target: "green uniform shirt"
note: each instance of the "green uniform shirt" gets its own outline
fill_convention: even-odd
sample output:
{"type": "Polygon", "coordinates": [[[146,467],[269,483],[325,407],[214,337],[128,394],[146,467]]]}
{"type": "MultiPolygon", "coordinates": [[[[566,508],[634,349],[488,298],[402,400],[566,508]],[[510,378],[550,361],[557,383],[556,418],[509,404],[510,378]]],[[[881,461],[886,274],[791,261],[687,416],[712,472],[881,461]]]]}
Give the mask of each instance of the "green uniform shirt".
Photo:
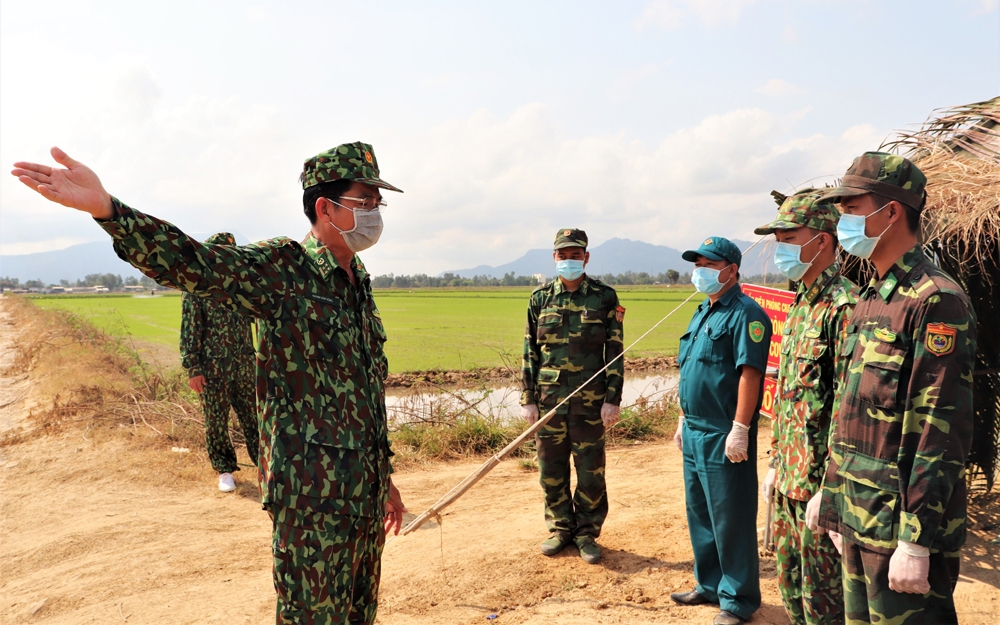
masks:
{"type": "Polygon", "coordinates": [[[891,553],[900,539],[941,552],[956,552],[965,541],[966,501],[964,466],[971,444],[973,423],[972,378],[976,346],[976,320],[967,296],[952,278],[925,258],[918,245],[902,256],[881,280],[874,278],[863,291],[848,328],[842,354],[853,354],[823,489],[820,524],[869,550],[891,553]]]}
{"type": "MultiPolygon", "coordinates": [[[[766,369],[772,324],[763,309],[751,298],[744,295],[738,285],[729,290],[711,307],[708,297],[700,304],[680,341],[679,356],[680,371],[679,396],[686,423],[692,427],[710,431],[729,432],[736,414],[740,368],[745,365],[758,369],[762,374],[766,369]]],[[[763,395],[760,391],[752,423],[756,423],[763,395]]]]}
{"type": "Polygon", "coordinates": [[[215,378],[237,370],[241,366],[251,366],[254,352],[250,319],[211,298],[185,293],[183,297],[180,342],[181,363],[190,378],[202,375],[215,378]]]}
{"type": "Polygon", "coordinates": [[[260,485],[264,504],[328,513],[381,517],[388,497],[389,450],[383,384],[388,370],[383,347],[386,335],[371,293],[369,276],[356,256],[348,269],[339,266],[331,253],[311,236],[303,245],[283,237],[245,246],[204,245],[170,224],[132,209],[114,199],[115,216],[98,222],[113,238],[115,253],[158,283],[179,290],[207,295],[233,310],[259,319],[260,347],[257,356],[257,394],[260,423],[260,485]],[[358,287],[350,284],[347,271],[353,271],[358,287]]]}
{"type": "MultiPolygon", "coordinates": [[[[620,306],[615,289],[586,275],[576,291],[567,291],[559,278],[536,289],[530,297],[527,314],[527,326],[523,352],[521,405],[538,404],[542,411],[552,408],[623,352],[623,321],[625,309],[620,306]]],[[[581,414],[599,412],[603,402],[619,406],[622,394],[624,363],[620,357],[602,374],[560,408],[559,413],[581,414]]]]}
{"type": "Polygon", "coordinates": [[[835,262],[816,278],[810,288],[801,283],[784,325],[778,379],[777,418],[773,421],[772,456],[776,461],[777,474],[776,489],[788,498],[799,501],[808,501],[819,489],[827,468],[829,446],[834,427],[833,418],[839,407],[850,356],[841,355],[847,326],[857,300],[858,287],[840,274],[840,262],[835,262]]]}

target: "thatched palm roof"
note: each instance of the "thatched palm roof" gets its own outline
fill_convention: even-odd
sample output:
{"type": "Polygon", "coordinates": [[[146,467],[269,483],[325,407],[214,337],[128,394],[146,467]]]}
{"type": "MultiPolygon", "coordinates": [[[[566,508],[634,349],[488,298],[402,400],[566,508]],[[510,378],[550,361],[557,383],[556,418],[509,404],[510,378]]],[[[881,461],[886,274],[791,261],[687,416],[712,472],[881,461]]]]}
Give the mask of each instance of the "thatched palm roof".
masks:
{"type": "Polygon", "coordinates": [[[898,133],[883,149],[903,154],[915,163],[927,177],[927,204],[922,216],[922,239],[935,253],[936,261],[963,286],[969,295],[978,318],[978,340],[976,370],[974,375],[975,428],[972,452],[969,459],[974,471],[986,479],[987,488],[991,488],[1000,465],[1000,326],[1000,295],[996,289],[1000,289],[1000,96],[988,101],[936,111],[917,131],[898,133]]]}

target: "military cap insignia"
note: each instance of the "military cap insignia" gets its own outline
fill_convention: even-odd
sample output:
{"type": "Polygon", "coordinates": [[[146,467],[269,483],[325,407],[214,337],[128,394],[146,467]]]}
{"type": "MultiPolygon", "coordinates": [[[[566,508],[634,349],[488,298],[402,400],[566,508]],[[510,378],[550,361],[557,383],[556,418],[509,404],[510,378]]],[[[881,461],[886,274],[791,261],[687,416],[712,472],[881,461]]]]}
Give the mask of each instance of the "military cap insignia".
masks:
{"type": "Polygon", "coordinates": [[[373,158],[371,153],[365,150],[364,155],[365,161],[369,164],[373,164],[373,158]]]}
{"type": "Polygon", "coordinates": [[[748,329],[750,337],[755,343],[760,343],[763,339],[765,332],[765,326],[759,321],[754,321],[749,324],[748,329]]]}
{"type": "Polygon", "coordinates": [[[710,245],[714,242],[713,238],[709,238],[704,241],[703,245],[708,246],[706,245],[710,245]]]}
{"type": "Polygon", "coordinates": [[[936,356],[943,356],[951,353],[954,351],[957,329],[945,323],[931,323],[926,326],[925,341],[925,349],[936,356]]]}
{"type": "Polygon", "coordinates": [[[881,341],[887,343],[892,343],[896,341],[897,335],[888,328],[884,328],[878,327],[873,332],[874,336],[881,341]]]}
{"type": "Polygon", "coordinates": [[[563,235],[568,237],[569,236],[572,234],[572,230],[565,230],[563,234],[563,235]]]}
{"type": "Polygon", "coordinates": [[[616,319],[618,322],[622,322],[624,318],[626,310],[625,307],[618,305],[615,310],[616,314],[616,319]]]}

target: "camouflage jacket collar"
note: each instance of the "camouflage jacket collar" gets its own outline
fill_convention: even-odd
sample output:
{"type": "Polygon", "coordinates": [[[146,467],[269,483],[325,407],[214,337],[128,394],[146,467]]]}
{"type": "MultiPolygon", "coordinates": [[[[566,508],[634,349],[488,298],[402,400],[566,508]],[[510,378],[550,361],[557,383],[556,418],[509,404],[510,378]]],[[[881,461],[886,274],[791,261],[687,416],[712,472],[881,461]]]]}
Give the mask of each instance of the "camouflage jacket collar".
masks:
{"type": "MultiPolygon", "coordinates": [[[[327,279],[332,272],[340,266],[338,262],[330,250],[326,247],[310,232],[302,246],[306,253],[313,261],[323,279],[327,279]]],[[[354,273],[359,283],[363,283],[369,276],[363,264],[358,256],[354,255],[351,262],[351,269],[354,273]]]]}
{"type": "Polygon", "coordinates": [[[809,305],[813,305],[825,291],[827,291],[835,282],[836,278],[840,275],[841,269],[839,261],[835,260],[831,265],[818,276],[811,285],[807,289],[804,283],[799,284],[795,300],[796,305],[804,299],[809,305]]]}
{"type": "Polygon", "coordinates": [[[881,280],[876,277],[872,278],[868,286],[862,291],[862,298],[869,297],[872,291],[876,291],[887,303],[896,289],[912,271],[916,266],[926,261],[920,246],[916,245],[900,257],[881,280]]]}
{"type": "MultiPolygon", "coordinates": [[[[585,274],[584,273],[582,282],[578,288],[578,292],[585,296],[588,294],[589,288],[590,277],[585,274]]],[[[566,291],[561,278],[557,277],[554,282],[553,293],[556,294],[560,294],[566,291]]]]}

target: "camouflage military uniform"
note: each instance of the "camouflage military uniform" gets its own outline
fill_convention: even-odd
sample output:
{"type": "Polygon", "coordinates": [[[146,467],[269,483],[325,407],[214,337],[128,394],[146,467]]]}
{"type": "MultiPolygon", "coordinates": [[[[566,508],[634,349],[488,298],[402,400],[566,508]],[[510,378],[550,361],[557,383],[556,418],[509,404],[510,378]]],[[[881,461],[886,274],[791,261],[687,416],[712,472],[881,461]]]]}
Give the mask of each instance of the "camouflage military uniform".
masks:
{"type": "MultiPolygon", "coordinates": [[[[843,600],[841,558],[828,535],[811,533],[805,519],[807,502],[818,492],[827,468],[829,443],[834,427],[833,418],[839,407],[850,356],[840,355],[846,327],[857,300],[857,287],[840,273],[840,264],[835,261],[808,286],[801,282],[784,325],[778,379],[777,417],[773,422],[770,466],[776,468],[774,533],[779,586],[786,612],[793,623],[841,623],[843,619],[843,600]]],[[[760,235],[801,227],[834,234],[839,214],[832,206],[816,204],[821,192],[809,190],[784,199],[775,221],[754,231],[760,235]]]]}
{"type": "MultiPolygon", "coordinates": [[[[586,274],[576,291],[567,291],[559,278],[536,289],[531,296],[527,312],[527,326],[524,344],[521,405],[537,404],[542,415],[553,408],[623,351],[623,314],[615,290],[586,274]]],[[[619,359],[580,392],[563,405],[537,435],[540,481],[545,497],[545,519],[550,532],[566,536],[599,536],[608,510],[605,479],[605,430],[600,413],[603,404],[620,405],[623,385],[623,361],[619,359]],[[572,454],[578,482],[575,493],[571,493],[569,460],[572,454]]]]}
{"type": "MultiPolygon", "coordinates": [[[[256,413],[254,379],[254,353],[249,319],[210,299],[187,293],[183,296],[180,346],[181,362],[190,377],[204,376],[205,384],[200,396],[205,419],[206,445],[212,468],[219,473],[231,473],[240,469],[228,430],[230,405],[237,415],[251,462],[256,466],[258,453],[258,423],[256,413]]],[[[205,243],[235,245],[235,240],[230,233],[220,233],[209,238],[205,243]]]]}
{"type": "MultiPolygon", "coordinates": [[[[972,437],[972,377],[976,336],[975,316],[964,292],[947,274],[928,261],[918,245],[902,255],[881,279],[874,278],[864,290],[849,325],[842,354],[853,354],[823,490],[820,525],[843,534],[845,609],[848,622],[907,623],[957,623],[952,593],[958,575],[958,555],[966,536],[966,510],[965,463],[972,437]],[[922,595],[895,592],[888,588],[889,560],[900,540],[930,549],[930,593],[922,595]]],[[[922,174],[906,160],[888,154],[870,153],[856,160],[842,184],[849,188],[863,186],[866,178],[898,183],[918,181],[914,193],[923,192],[922,174]]]]}
{"type": "MultiPolygon", "coordinates": [[[[382,525],[391,469],[383,386],[388,368],[383,347],[387,337],[371,291],[369,275],[356,255],[349,267],[340,267],[331,252],[310,236],[303,245],[283,237],[245,246],[209,246],[198,243],[170,224],[139,212],[114,199],[115,217],[98,223],[113,237],[117,254],[162,285],[209,296],[229,308],[258,319],[260,338],[256,386],[261,424],[259,469],[262,500],[273,519],[274,582],[278,594],[276,622],[304,624],[374,622],[384,532],[382,525]],[[359,286],[350,283],[347,272],[353,272],[359,286]]],[[[370,145],[345,144],[310,161],[313,167],[330,167],[322,173],[383,186],[370,145]]]]}

